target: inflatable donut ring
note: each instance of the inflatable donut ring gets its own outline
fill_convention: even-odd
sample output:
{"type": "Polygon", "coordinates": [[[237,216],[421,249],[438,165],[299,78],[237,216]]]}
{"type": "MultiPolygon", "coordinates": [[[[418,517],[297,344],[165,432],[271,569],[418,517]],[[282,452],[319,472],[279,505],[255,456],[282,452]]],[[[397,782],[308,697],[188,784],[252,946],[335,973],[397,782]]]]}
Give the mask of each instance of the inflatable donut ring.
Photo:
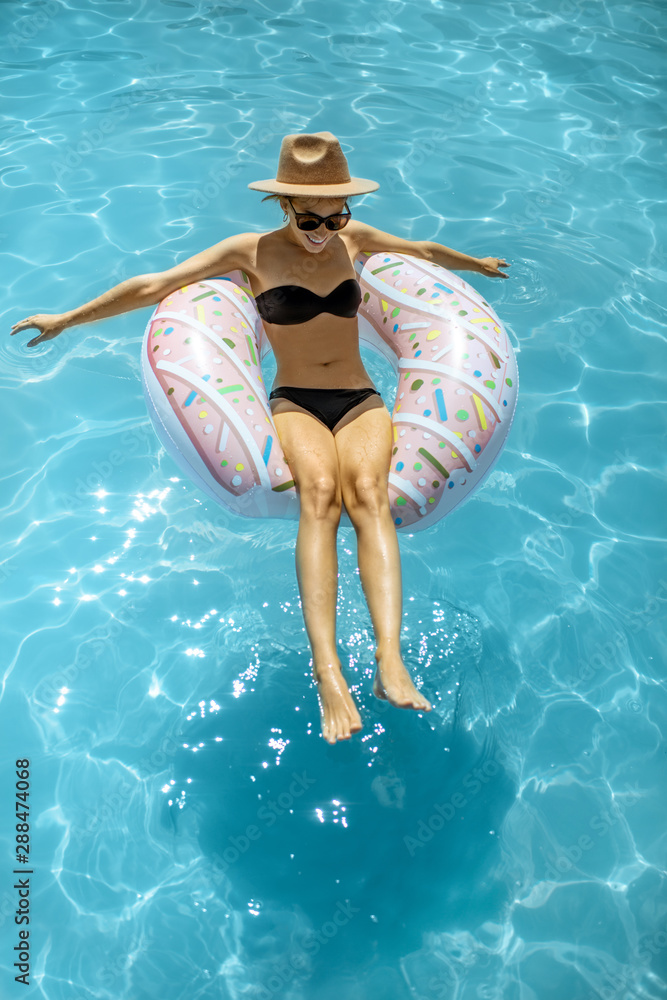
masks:
{"type": "MultiPolygon", "coordinates": [[[[354,263],[363,296],[358,315],[360,339],[392,364],[398,381],[393,415],[393,446],[388,486],[391,513],[397,530],[414,532],[433,525],[474,493],[495,463],[507,439],[517,401],[518,371],[511,343],[497,314],[469,284],[440,266],[410,256],[391,253],[359,254],[354,263]]],[[[142,381],[147,406],[160,441],[189,479],[227,510],[249,517],[299,518],[299,497],[281,448],[262,375],[261,361],[271,350],[245,273],[236,271],[173,291],[156,308],[145,330],[141,360],[142,381]]],[[[344,508],[340,523],[352,525],[344,508]]]]}

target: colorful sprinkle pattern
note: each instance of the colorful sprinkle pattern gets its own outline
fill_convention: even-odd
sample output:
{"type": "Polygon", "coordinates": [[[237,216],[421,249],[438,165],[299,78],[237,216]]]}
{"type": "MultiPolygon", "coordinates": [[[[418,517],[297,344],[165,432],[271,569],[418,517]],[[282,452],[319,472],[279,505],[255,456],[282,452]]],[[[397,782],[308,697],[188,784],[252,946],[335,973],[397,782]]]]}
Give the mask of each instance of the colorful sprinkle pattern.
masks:
{"type": "Polygon", "coordinates": [[[512,345],[499,318],[477,291],[456,275],[435,264],[408,255],[386,254],[361,254],[355,263],[362,290],[362,309],[374,332],[394,353],[399,384],[392,418],[394,443],[389,478],[390,507],[397,529],[419,530],[439,520],[477,489],[504,445],[516,407],[518,373],[512,345]]]}
{"type": "MultiPolygon", "coordinates": [[[[421,530],[443,517],[476,489],[505,443],[516,405],[518,374],[511,345],[499,318],[477,292],[454,274],[434,264],[399,254],[362,254],[354,261],[363,294],[359,312],[371,326],[362,325],[360,337],[378,350],[378,340],[393,351],[399,387],[392,417],[394,442],[389,483],[390,506],[397,530],[421,530]]],[[[144,386],[157,411],[170,443],[180,440],[180,465],[195,472],[215,499],[236,512],[252,516],[298,517],[298,500],[294,482],[278,441],[259,364],[268,348],[246,274],[238,271],[176,290],[160,303],[147,327],[142,354],[144,386]],[[180,424],[179,434],[169,432],[174,418],[180,424]]]]}

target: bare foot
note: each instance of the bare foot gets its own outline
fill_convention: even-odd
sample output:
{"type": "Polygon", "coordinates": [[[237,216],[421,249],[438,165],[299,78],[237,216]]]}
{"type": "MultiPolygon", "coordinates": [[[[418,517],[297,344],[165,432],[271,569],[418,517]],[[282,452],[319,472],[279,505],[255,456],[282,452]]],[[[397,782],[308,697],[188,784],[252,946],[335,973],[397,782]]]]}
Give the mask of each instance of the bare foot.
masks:
{"type": "Polygon", "coordinates": [[[394,707],[411,708],[420,711],[430,711],[432,707],[429,701],[416,689],[400,655],[395,652],[388,652],[378,658],[376,653],[377,667],[373,685],[373,691],[377,698],[388,700],[394,707]]]}
{"type": "Polygon", "coordinates": [[[350,739],[351,734],[362,729],[362,722],[358,711],[342,673],[340,662],[337,657],[333,661],[313,663],[313,674],[318,687],[318,697],[320,708],[322,732],[325,740],[331,744],[340,739],[350,739]]]}

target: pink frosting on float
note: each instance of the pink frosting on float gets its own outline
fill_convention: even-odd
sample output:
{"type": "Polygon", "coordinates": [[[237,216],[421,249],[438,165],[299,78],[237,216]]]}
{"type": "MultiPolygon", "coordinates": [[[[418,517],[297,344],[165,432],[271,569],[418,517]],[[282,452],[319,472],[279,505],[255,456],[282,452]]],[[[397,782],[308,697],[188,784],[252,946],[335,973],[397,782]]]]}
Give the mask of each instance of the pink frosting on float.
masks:
{"type": "MultiPolygon", "coordinates": [[[[517,404],[518,372],[512,346],[500,319],[475,289],[447,269],[404,254],[360,254],[354,263],[362,292],[359,319],[360,340],[389,360],[397,374],[397,394],[392,416],[394,444],[387,490],[396,530],[420,531],[441,519],[478,489],[503,448],[517,404]]],[[[260,363],[270,350],[246,275],[237,271],[174,291],[159,304],[147,326],[142,347],[142,378],[148,409],[161,441],[186,474],[222,506],[247,517],[299,517],[298,495],[272,419],[260,363]]],[[[340,523],[351,524],[345,510],[340,523]]]]}

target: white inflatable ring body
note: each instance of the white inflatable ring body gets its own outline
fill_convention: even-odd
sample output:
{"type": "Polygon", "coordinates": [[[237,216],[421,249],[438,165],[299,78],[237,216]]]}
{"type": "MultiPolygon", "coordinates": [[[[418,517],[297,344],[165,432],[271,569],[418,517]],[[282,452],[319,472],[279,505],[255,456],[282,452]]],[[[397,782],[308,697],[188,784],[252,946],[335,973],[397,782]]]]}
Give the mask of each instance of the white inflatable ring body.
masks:
{"type": "MultiPolygon", "coordinates": [[[[358,315],[360,340],[390,361],[397,375],[397,392],[392,418],[393,446],[388,488],[391,512],[397,530],[422,531],[449,513],[477,489],[501,453],[515,413],[519,376],[511,343],[497,314],[469,284],[444,268],[410,256],[391,253],[361,254],[354,261],[363,296],[358,315]]],[[[226,509],[249,517],[299,518],[299,497],[273,422],[260,364],[270,348],[246,275],[237,271],[176,290],[159,303],[147,326],[142,347],[141,372],[147,406],[160,441],[189,478],[226,509]]],[[[352,524],[344,508],[340,523],[352,524]]]]}

